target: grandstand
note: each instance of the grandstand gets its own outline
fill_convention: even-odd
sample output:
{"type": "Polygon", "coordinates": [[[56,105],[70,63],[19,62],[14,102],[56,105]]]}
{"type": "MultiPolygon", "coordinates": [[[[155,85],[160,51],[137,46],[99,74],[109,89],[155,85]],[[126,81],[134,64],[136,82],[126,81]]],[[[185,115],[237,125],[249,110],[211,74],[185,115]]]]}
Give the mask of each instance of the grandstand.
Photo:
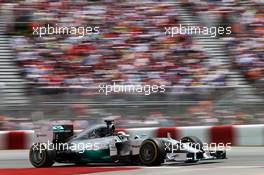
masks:
{"type": "Polygon", "coordinates": [[[181,116],[184,122],[176,124],[182,125],[190,124],[203,125],[211,119],[217,124],[233,123],[258,123],[263,114],[263,49],[263,11],[261,7],[249,16],[250,8],[257,5],[256,1],[218,3],[203,1],[196,3],[185,1],[145,1],[143,7],[141,2],[89,1],[80,0],[78,4],[71,1],[58,1],[45,1],[30,3],[23,1],[11,3],[2,3],[2,7],[0,23],[0,68],[2,103],[3,113],[9,116],[30,116],[31,112],[41,111],[45,117],[72,117],[76,116],[103,117],[111,115],[141,119],[146,116],[153,117],[153,113],[158,113],[163,116],[176,120],[175,116],[181,116]],[[148,95],[115,94],[108,96],[98,94],[98,86],[102,83],[110,84],[114,81],[123,84],[151,84],[166,85],[166,95],[148,95]],[[70,35],[54,35],[41,37],[32,35],[32,27],[48,25],[76,26],[100,26],[100,34],[93,37],[78,37],[70,35]],[[164,27],[172,27],[180,24],[192,26],[232,26],[232,36],[212,37],[208,35],[176,35],[172,37],[164,35],[164,27]],[[248,111],[254,119],[228,118],[242,113],[246,115],[248,111]],[[201,114],[205,119],[195,123],[190,118],[201,114]],[[22,105],[20,114],[12,111],[22,105]],[[223,23],[221,19],[228,19],[223,23]],[[200,106],[204,110],[197,110],[200,106]],[[233,19],[235,13],[237,18],[233,19]]]}
{"type": "Polygon", "coordinates": [[[0,18],[0,81],[1,87],[0,85],[1,97],[1,106],[18,106],[22,105],[23,106],[28,104],[29,100],[29,99],[26,95],[26,83],[22,76],[21,75],[21,70],[16,65],[15,57],[14,52],[12,48],[10,37],[7,34],[7,32],[8,16],[2,9],[2,12],[0,18]]]}

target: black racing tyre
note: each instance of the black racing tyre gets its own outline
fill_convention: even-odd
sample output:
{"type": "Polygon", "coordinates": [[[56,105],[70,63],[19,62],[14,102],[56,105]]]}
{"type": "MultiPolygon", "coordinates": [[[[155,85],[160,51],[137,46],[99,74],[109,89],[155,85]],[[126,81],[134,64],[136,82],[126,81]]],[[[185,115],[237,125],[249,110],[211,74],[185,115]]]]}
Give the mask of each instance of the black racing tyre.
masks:
{"type": "Polygon", "coordinates": [[[75,162],[76,167],[77,166],[82,166],[80,167],[87,166],[87,162],[86,162],[78,161],[80,162],[75,162]]]}
{"type": "Polygon", "coordinates": [[[140,147],[139,156],[140,160],[143,165],[150,166],[157,166],[164,162],[165,156],[165,151],[161,142],[157,139],[148,139],[144,141],[143,141],[140,147]]]}
{"type": "Polygon", "coordinates": [[[139,155],[132,155],[130,159],[130,163],[133,165],[140,165],[141,161],[139,155]]]}
{"type": "Polygon", "coordinates": [[[203,143],[200,139],[195,136],[187,136],[189,137],[184,137],[181,139],[181,143],[191,143],[191,145],[192,147],[197,149],[203,151],[203,143]]]}
{"type": "Polygon", "coordinates": [[[46,167],[51,167],[55,162],[55,151],[51,150],[49,150],[45,149],[45,146],[39,143],[32,145],[30,149],[29,155],[29,159],[32,165],[37,168],[46,167]]]}

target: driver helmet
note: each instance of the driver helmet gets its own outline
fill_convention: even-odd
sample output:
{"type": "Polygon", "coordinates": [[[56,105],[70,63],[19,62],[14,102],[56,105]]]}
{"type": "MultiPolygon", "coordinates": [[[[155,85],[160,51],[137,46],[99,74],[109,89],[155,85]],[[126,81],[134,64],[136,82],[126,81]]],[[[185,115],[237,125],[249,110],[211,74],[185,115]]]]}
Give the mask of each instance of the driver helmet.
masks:
{"type": "Polygon", "coordinates": [[[121,136],[128,137],[130,136],[123,131],[119,131],[117,134],[121,136]]]}

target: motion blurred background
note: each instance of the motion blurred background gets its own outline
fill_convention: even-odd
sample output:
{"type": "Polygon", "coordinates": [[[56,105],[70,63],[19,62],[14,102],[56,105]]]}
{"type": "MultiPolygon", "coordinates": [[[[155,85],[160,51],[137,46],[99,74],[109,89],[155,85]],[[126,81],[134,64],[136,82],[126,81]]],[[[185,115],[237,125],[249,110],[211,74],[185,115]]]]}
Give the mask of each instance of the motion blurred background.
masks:
{"type": "Polygon", "coordinates": [[[42,120],[50,121],[59,120],[73,121],[76,130],[100,122],[105,118],[114,119],[119,127],[149,126],[178,126],[254,124],[264,123],[264,19],[264,3],[260,0],[186,0],[179,1],[137,0],[132,1],[120,0],[0,0],[0,123],[0,130],[33,129],[33,121],[42,120]],[[32,35],[33,28],[48,25],[76,26],[100,26],[100,34],[92,37],[79,37],[67,35],[55,35],[39,37],[32,35]],[[120,93],[106,95],[98,93],[98,86],[103,83],[112,84],[113,80],[121,84],[166,85],[166,92],[152,95],[120,93]],[[194,26],[232,26],[232,34],[218,36],[214,38],[209,35],[183,35],[179,34],[172,37],[165,34],[164,27],[172,27],[180,24],[194,26]]]}

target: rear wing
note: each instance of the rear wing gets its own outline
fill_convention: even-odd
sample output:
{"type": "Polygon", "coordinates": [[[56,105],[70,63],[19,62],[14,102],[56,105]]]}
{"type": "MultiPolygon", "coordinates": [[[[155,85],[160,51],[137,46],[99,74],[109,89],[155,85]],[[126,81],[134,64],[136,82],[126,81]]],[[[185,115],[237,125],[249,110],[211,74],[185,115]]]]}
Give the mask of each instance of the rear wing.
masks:
{"type": "Polygon", "coordinates": [[[69,137],[73,136],[74,133],[73,126],[72,124],[60,124],[48,121],[39,121],[34,123],[34,143],[51,143],[51,142],[55,143],[59,143],[63,142],[64,143],[69,137]]]}
{"type": "Polygon", "coordinates": [[[73,127],[73,125],[54,125],[52,126],[53,134],[53,143],[63,143],[67,142],[69,138],[73,136],[74,132],[73,127]]]}

